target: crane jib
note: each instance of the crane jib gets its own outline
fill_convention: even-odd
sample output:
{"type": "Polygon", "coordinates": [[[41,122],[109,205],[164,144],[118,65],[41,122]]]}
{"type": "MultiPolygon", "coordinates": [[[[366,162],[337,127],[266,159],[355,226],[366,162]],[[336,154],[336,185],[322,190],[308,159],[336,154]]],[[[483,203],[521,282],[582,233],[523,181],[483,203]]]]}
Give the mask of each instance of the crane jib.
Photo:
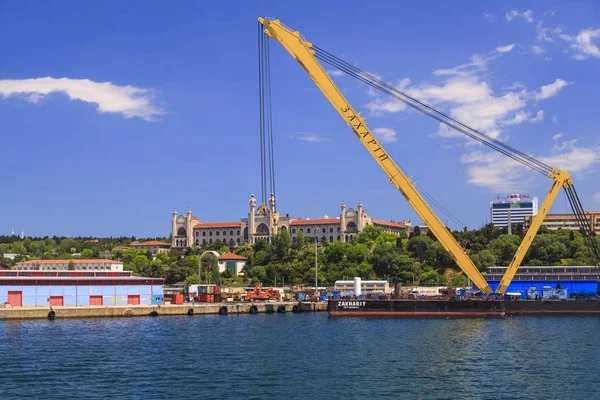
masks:
{"type": "Polygon", "coordinates": [[[365,140],[369,135],[372,139],[366,140],[366,143],[374,146],[369,146],[370,150],[377,155],[377,158],[382,161],[389,159],[389,157],[383,148],[379,144],[372,134],[362,122],[357,114],[353,110],[351,107],[347,106],[341,108],[341,111],[345,116],[349,124],[352,128],[356,135],[365,140]],[[353,122],[358,118],[358,123],[353,122]]]}

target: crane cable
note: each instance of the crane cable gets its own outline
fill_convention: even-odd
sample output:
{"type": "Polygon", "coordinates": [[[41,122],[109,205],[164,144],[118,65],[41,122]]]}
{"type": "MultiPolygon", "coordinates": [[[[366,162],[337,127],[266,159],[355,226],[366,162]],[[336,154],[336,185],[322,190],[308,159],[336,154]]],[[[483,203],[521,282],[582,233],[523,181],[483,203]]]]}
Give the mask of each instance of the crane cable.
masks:
{"type": "Polygon", "coordinates": [[[258,22],[258,65],[259,97],[259,138],[261,173],[261,204],[267,204],[269,191],[275,197],[275,167],[272,110],[271,89],[270,54],[269,38],[263,32],[262,25],[258,22]]]}
{"type": "Polygon", "coordinates": [[[374,76],[355,67],[315,46],[316,51],[315,56],[320,60],[359,80],[376,89],[391,96],[417,110],[437,120],[483,144],[544,175],[546,175],[552,171],[551,167],[534,158],[515,149],[475,129],[468,126],[443,112],[432,107],[412,97],[396,88],[392,85],[381,80],[374,76]]]}
{"type": "MultiPolygon", "coordinates": [[[[413,97],[371,74],[361,70],[317,46],[312,46],[315,51],[315,57],[323,62],[392,97],[481,143],[530,168],[546,176],[551,176],[554,168],[490,136],[467,125],[445,113],[413,97]]],[[[600,249],[589,226],[583,207],[573,184],[565,189],[574,215],[590,251],[590,253],[597,268],[598,276],[600,281],[600,249]]]]}

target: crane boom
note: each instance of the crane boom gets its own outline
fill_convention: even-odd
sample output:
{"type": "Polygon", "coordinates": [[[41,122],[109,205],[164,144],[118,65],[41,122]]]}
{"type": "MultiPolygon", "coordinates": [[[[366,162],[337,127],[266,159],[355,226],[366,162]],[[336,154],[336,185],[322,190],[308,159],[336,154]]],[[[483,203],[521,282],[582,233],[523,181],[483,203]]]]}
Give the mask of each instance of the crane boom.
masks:
{"type": "Polygon", "coordinates": [[[415,188],[416,183],[404,174],[377,140],[365,123],[364,119],[352,108],[315,57],[315,53],[310,42],[305,41],[297,31],[293,31],[276,20],[259,18],[259,22],[265,27],[265,34],[281,43],[285,48],[303,68],[340,115],[352,129],[357,137],[388,176],[390,183],[394,184],[415,211],[437,238],[442,245],[449,253],[461,269],[483,293],[492,293],[491,289],[487,282],[459,243],[433,212],[415,188]]]}
{"type": "Polygon", "coordinates": [[[496,293],[505,294],[508,287],[533,241],[537,233],[551,206],[562,187],[566,189],[573,184],[570,176],[567,172],[560,170],[555,169],[547,176],[554,180],[551,188],[537,214],[532,220],[531,224],[513,257],[509,266],[505,272],[496,290],[496,293]]]}

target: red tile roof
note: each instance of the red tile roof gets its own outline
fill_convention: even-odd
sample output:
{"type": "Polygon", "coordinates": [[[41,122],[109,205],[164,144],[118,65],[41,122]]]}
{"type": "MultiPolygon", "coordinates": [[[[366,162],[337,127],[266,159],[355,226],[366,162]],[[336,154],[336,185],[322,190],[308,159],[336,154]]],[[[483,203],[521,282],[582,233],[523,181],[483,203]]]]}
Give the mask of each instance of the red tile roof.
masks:
{"type": "Polygon", "coordinates": [[[231,259],[238,260],[246,260],[246,258],[236,254],[232,253],[227,253],[218,257],[218,259],[227,260],[233,260],[231,259]]]}
{"type": "Polygon", "coordinates": [[[171,246],[171,244],[169,243],[158,241],[145,241],[147,242],[137,243],[132,243],[131,246],[171,246]]]}
{"type": "Polygon", "coordinates": [[[378,220],[373,220],[374,225],[377,226],[384,226],[400,228],[405,228],[408,226],[407,225],[403,223],[399,223],[395,222],[378,220]]]}
{"type": "Polygon", "coordinates": [[[328,218],[330,219],[326,219],[304,220],[293,220],[290,225],[307,225],[328,224],[339,224],[341,219],[337,218],[328,218]]]}
{"type": "Polygon", "coordinates": [[[23,264],[48,264],[63,263],[68,264],[71,260],[74,263],[80,264],[85,263],[83,264],[92,263],[122,263],[122,262],[105,259],[77,259],[67,260],[61,259],[63,260],[31,260],[23,262],[23,264]]]}
{"type": "Polygon", "coordinates": [[[214,223],[199,223],[195,225],[194,224],[194,228],[211,228],[232,227],[239,227],[241,226],[241,222],[218,222],[214,223]]]}

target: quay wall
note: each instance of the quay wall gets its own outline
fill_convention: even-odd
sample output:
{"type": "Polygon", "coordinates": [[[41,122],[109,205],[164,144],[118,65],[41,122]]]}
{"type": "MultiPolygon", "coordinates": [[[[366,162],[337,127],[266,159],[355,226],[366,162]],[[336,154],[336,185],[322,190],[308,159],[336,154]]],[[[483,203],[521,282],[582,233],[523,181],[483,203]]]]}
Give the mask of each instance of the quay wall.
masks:
{"type": "Polygon", "coordinates": [[[92,318],[127,317],[158,316],[187,315],[203,315],[223,313],[222,307],[227,307],[227,315],[242,314],[249,314],[255,311],[259,313],[282,313],[284,307],[286,313],[297,312],[308,312],[327,311],[327,303],[293,302],[261,303],[188,303],[181,305],[139,305],[117,306],[68,306],[0,308],[0,320],[49,319],[92,318]],[[256,306],[255,310],[250,308],[256,306]]]}

